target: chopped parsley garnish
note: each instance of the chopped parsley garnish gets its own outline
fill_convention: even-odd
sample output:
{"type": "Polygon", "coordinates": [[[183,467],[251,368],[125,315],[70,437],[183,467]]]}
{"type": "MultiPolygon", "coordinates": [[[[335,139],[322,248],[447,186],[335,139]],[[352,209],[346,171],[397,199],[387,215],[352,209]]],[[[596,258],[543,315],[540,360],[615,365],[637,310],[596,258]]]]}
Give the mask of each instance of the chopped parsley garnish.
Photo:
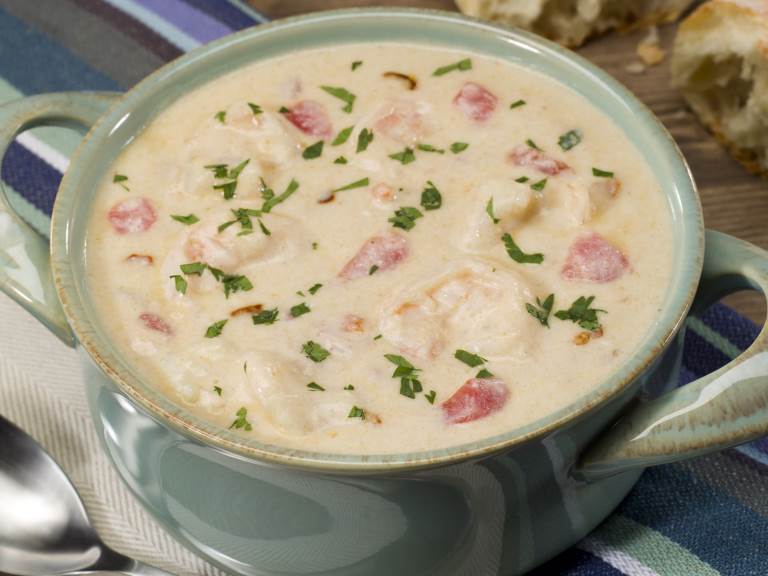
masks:
{"type": "Polygon", "coordinates": [[[429,144],[419,144],[415,147],[420,151],[436,153],[440,154],[444,154],[446,150],[441,149],[429,144]]]}
{"type": "Polygon", "coordinates": [[[187,281],[180,275],[173,275],[169,277],[174,280],[175,286],[176,291],[182,294],[186,294],[186,292],[188,285],[187,281]]]}
{"type": "Polygon", "coordinates": [[[580,143],[582,138],[582,134],[580,130],[574,129],[561,135],[558,140],[558,143],[562,150],[567,151],[573,148],[580,143]]]}
{"type": "Polygon", "coordinates": [[[226,118],[226,111],[222,110],[223,111],[218,111],[214,116],[214,118],[220,122],[220,123],[225,124],[226,118]]]}
{"type": "Polygon", "coordinates": [[[455,352],[454,357],[458,360],[466,364],[471,367],[475,367],[480,366],[486,363],[487,359],[462,349],[457,349],[455,352]]]}
{"type": "Polygon", "coordinates": [[[323,139],[305,148],[302,153],[302,157],[306,160],[314,159],[320,157],[322,154],[324,143],[323,139]]]}
{"type": "Polygon", "coordinates": [[[320,245],[316,242],[312,242],[312,250],[317,250],[319,246],[320,245]]]}
{"type": "Polygon", "coordinates": [[[501,238],[510,257],[515,261],[522,264],[539,264],[544,261],[544,256],[540,253],[528,254],[524,253],[517,245],[509,234],[505,233],[501,238]]]}
{"type": "Polygon", "coordinates": [[[529,147],[539,151],[541,150],[532,139],[531,140],[530,138],[526,140],[526,143],[529,147]]]}
{"type": "Polygon", "coordinates": [[[427,181],[427,184],[424,190],[422,191],[420,204],[426,211],[439,209],[442,204],[442,197],[440,192],[432,181],[427,181]]]}
{"type": "Polygon", "coordinates": [[[230,169],[227,164],[222,164],[206,165],[205,168],[212,171],[216,180],[227,180],[227,182],[217,184],[213,186],[214,190],[221,190],[223,194],[224,199],[228,200],[234,197],[238,182],[239,175],[250,161],[250,159],[246,159],[236,166],[230,169]]]}
{"type": "Polygon", "coordinates": [[[269,325],[273,324],[277,320],[279,312],[277,307],[272,309],[263,310],[256,314],[252,316],[252,321],[254,325],[261,325],[259,324],[269,325]]]}
{"type": "Polygon", "coordinates": [[[359,418],[363,420],[365,420],[365,410],[356,406],[353,406],[348,415],[348,418],[359,418]]]}
{"type": "Polygon", "coordinates": [[[549,327],[549,319],[554,302],[554,294],[550,294],[542,302],[537,296],[536,301],[536,305],[529,303],[525,305],[527,312],[535,318],[544,326],[549,327]]]}
{"type": "Polygon", "coordinates": [[[358,68],[363,64],[363,61],[358,61],[360,60],[352,62],[351,66],[351,70],[354,71],[358,68]]]}
{"type": "Polygon", "coordinates": [[[601,169],[594,167],[592,169],[593,176],[598,177],[610,178],[614,176],[614,172],[610,171],[601,170],[601,169]]]}
{"type": "Polygon", "coordinates": [[[510,104],[510,109],[513,109],[526,105],[526,101],[521,99],[519,99],[514,102],[510,104]]]}
{"type": "Polygon", "coordinates": [[[393,354],[385,354],[384,357],[397,366],[392,375],[393,378],[400,378],[400,394],[412,399],[415,398],[415,394],[422,392],[423,388],[421,383],[416,374],[421,370],[412,365],[410,362],[401,356],[393,354]]]}
{"type": "Polygon", "coordinates": [[[278,110],[279,113],[285,114],[290,112],[290,109],[285,106],[281,106],[278,110]]]}
{"type": "Polygon", "coordinates": [[[436,391],[432,390],[430,390],[430,392],[425,394],[424,396],[427,401],[431,404],[434,404],[434,402],[436,398],[436,391]]]}
{"type": "Polygon", "coordinates": [[[524,183],[528,182],[530,178],[526,176],[522,176],[516,179],[515,178],[515,182],[520,183],[524,183]]]}
{"type": "Polygon", "coordinates": [[[320,288],[322,288],[323,284],[317,283],[308,289],[308,291],[311,295],[315,295],[320,288]]]}
{"type": "Polygon", "coordinates": [[[332,193],[340,192],[362,187],[369,186],[369,178],[367,177],[362,179],[333,190],[332,189],[332,193]]]}
{"type": "MultiPolygon", "coordinates": [[[[277,196],[273,196],[265,200],[261,209],[263,213],[269,213],[273,207],[287,200],[299,187],[299,183],[294,179],[292,179],[283,193],[277,196]]],[[[265,193],[262,190],[262,195],[265,193]]]]}
{"type": "Polygon", "coordinates": [[[258,115],[263,113],[261,106],[251,102],[248,102],[247,104],[251,110],[253,114],[254,115],[258,115]]]}
{"type": "Polygon", "coordinates": [[[364,128],[359,132],[357,141],[356,152],[359,153],[365,151],[370,143],[374,140],[374,135],[373,131],[366,128],[364,128]]]}
{"type": "Polygon", "coordinates": [[[207,265],[201,262],[192,262],[194,263],[181,264],[180,268],[183,273],[187,275],[196,275],[200,276],[206,269],[207,265]]]}
{"type": "Polygon", "coordinates": [[[260,194],[263,200],[267,201],[274,198],[275,194],[271,187],[269,187],[265,180],[260,176],[260,184],[259,188],[260,194]]]}
{"type": "Polygon", "coordinates": [[[469,144],[464,142],[455,142],[450,145],[450,149],[452,153],[457,154],[461,153],[469,147],[469,144]]]}
{"type": "Polygon", "coordinates": [[[379,268],[379,266],[375,264],[369,268],[368,275],[370,276],[374,274],[379,268]]]}
{"type": "Polygon", "coordinates": [[[481,379],[489,378],[493,378],[494,376],[492,373],[485,368],[483,368],[476,374],[476,378],[481,379]]]}
{"type": "Polygon", "coordinates": [[[355,389],[353,385],[349,384],[349,385],[344,386],[343,390],[350,391],[354,390],[355,389]]]}
{"type": "Polygon", "coordinates": [[[171,215],[172,219],[177,221],[186,225],[190,225],[199,222],[199,218],[194,214],[190,214],[185,216],[183,215],[171,215]]]}
{"type": "Polygon", "coordinates": [[[344,156],[340,156],[336,158],[333,163],[336,164],[341,164],[341,165],[349,163],[348,162],[348,161],[344,156]]]}
{"type": "Polygon", "coordinates": [[[223,395],[222,394],[222,388],[219,386],[215,385],[213,388],[214,392],[219,396],[223,395]]]}
{"type": "Polygon", "coordinates": [[[330,145],[334,146],[338,146],[344,144],[349,138],[353,130],[354,126],[350,126],[343,129],[338,133],[330,145]]]}
{"type": "Polygon", "coordinates": [[[400,228],[407,231],[413,228],[417,219],[422,217],[423,215],[420,210],[414,207],[409,207],[402,207],[396,210],[394,216],[389,218],[388,221],[392,223],[393,227],[400,228]]]}
{"type": "Polygon", "coordinates": [[[556,312],[555,315],[559,320],[570,320],[586,330],[595,331],[602,328],[597,316],[598,313],[604,313],[607,311],[590,307],[595,298],[594,296],[586,297],[582,296],[573,302],[571,306],[568,310],[561,310],[556,312]]]}
{"type": "Polygon", "coordinates": [[[533,190],[538,192],[542,191],[545,187],[547,183],[547,178],[538,181],[534,183],[530,186],[533,190]]]}
{"type": "Polygon", "coordinates": [[[226,324],[228,320],[226,319],[215,322],[208,327],[205,333],[205,338],[211,338],[218,337],[222,333],[223,329],[226,324]]]}
{"type": "Polygon", "coordinates": [[[378,340],[382,338],[382,334],[380,334],[376,335],[373,339],[374,340],[378,340]]]}
{"type": "Polygon", "coordinates": [[[441,76],[448,73],[456,70],[461,71],[466,71],[472,69],[472,63],[471,59],[467,58],[459,61],[455,63],[440,67],[435,70],[432,75],[435,76],[441,76]]]}
{"type": "Polygon", "coordinates": [[[500,220],[494,216],[493,196],[488,201],[486,205],[486,212],[494,224],[497,224],[500,220]]]}
{"type": "Polygon", "coordinates": [[[241,291],[248,291],[252,290],[253,286],[249,279],[243,275],[224,275],[220,280],[223,285],[226,299],[230,294],[241,291]]]}
{"type": "Polygon", "coordinates": [[[302,346],[302,351],[306,357],[316,363],[322,362],[329,357],[331,353],[321,345],[311,340],[306,342],[302,346]]]}
{"type": "Polygon", "coordinates": [[[271,236],[271,232],[262,221],[261,219],[258,219],[259,226],[263,234],[267,236],[271,236]]]}
{"type": "Polygon", "coordinates": [[[414,151],[411,147],[407,147],[400,152],[395,153],[389,155],[389,158],[398,161],[402,164],[405,165],[415,161],[415,156],[414,151]]]}
{"type": "Polygon", "coordinates": [[[315,382],[309,382],[311,383],[307,384],[307,388],[311,391],[325,391],[325,388],[321,386],[315,382]]]}
{"type": "Polygon", "coordinates": [[[290,308],[290,315],[295,318],[310,312],[311,310],[306,303],[301,303],[290,308]]]}
{"type": "Polygon", "coordinates": [[[244,208],[230,210],[236,219],[225,222],[217,227],[219,234],[235,223],[239,223],[241,227],[241,234],[250,233],[253,229],[253,225],[250,217],[257,217],[261,216],[261,211],[259,210],[244,208]]]}
{"type": "Polygon", "coordinates": [[[342,111],[348,113],[352,112],[356,96],[344,88],[340,87],[325,86],[321,86],[321,89],[333,96],[345,102],[345,104],[342,108],[342,111]]]}
{"type": "Polygon", "coordinates": [[[114,183],[118,184],[127,191],[130,191],[129,187],[124,183],[128,181],[128,177],[126,175],[115,173],[113,179],[113,183],[114,183]]]}
{"type": "Polygon", "coordinates": [[[252,425],[248,422],[247,417],[247,407],[241,407],[236,413],[237,418],[233,422],[229,428],[242,429],[246,431],[252,431],[252,425]]]}

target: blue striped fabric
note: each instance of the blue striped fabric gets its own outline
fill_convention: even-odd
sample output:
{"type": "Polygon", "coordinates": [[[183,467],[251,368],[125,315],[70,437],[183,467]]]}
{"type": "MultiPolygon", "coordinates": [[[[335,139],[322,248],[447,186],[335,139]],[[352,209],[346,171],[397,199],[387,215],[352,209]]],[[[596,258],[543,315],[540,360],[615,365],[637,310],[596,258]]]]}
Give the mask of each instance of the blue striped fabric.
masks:
{"type": "MultiPolygon", "coordinates": [[[[742,447],[694,461],[649,469],[615,515],[585,541],[532,572],[538,576],[562,575],[569,576],[681,576],[698,573],[729,576],[768,575],[768,439],[742,447]],[[613,521],[637,528],[632,538],[616,542],[613,521]]],[[[48,0],[32,3],[25,0],[0,0],[0,101],[35,93],[66,90],[118,90],[130,88],[132,78],[208,39],[262,22],[260,15],[232,0],[48,0]],[[75,21],[77,10],[86,10],[94,17],[82,32],[126,42],[138,42],[141,54],[110,53],[97,44],[87,49],[87,59],[83,58],[83,46],[73,47],[58,32],[74,22],[47,19],[45,5],[55,1],[58,9],[65,5],[75,21]]],[[[59,131],[38,130],[29,138],[12,144],[2,164],[2,178],[14,202],[41,231],[47,226],[67,152],[71,150],[79,137],[59,131]]],[[[757,326],[718,304],[703,314],[698,323],[690,323],[685,343],[681,382],[685,383],[724,365],[735,351],[747,347],[757,334],[757,326]]]]}

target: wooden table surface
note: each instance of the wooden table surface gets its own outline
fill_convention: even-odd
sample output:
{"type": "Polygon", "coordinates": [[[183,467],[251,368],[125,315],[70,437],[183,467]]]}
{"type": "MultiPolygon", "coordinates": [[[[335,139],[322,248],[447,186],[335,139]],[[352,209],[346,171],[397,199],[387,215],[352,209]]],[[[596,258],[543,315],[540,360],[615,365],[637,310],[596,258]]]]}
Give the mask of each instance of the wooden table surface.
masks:
{"type": "MultiPolygon", "coordinates": [[[[768,250],[768,181],[748,174],[704,129],[687,109],[678,93],[669,84],[669,57],[659,65],[648,69],[642,74],[629,74],[624,67],[637,60],[634,49],[645,33],[638,31],[630,34],[614,34],[590,42],[577,51],[612,74],[622,82],[653,110],[670,131],[680,146],[690,165],[698,186],[707,226],[739,237],[768,250]]],[[[453,0],[397,0],[386,2],[370,0],[247,0],[257,9],[271,18],[278,18],[312,11],[357,6],[412,6],[456,10],[453,0]]],[[[760,324],[765,319],[765,305],[763,297],[753,293],[741,293],[728,297],[725,301],[760,324]]],[[[660,31],[663,47],[669,48],[674,37],[675,24],[663,27],[660,31]]]]}

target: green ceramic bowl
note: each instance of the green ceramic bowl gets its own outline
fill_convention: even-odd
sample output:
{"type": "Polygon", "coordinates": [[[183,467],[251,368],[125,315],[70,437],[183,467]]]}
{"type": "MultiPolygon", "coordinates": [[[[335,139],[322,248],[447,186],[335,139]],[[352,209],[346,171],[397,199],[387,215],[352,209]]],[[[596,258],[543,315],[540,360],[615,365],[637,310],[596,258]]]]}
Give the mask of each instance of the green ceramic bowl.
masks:
{"type": "Polygon", "coordinates": [[[699,455],[753,439],[768,432],[768,367],[765,330],[747,351],[724,368],[682,388],[670,391],[677,379],[678,332],[691,305],[704,306],[728,292],[750,287],[764,291],[768,280],[768,257],[763,251],[726,235],[704,231],[697,193],[686,163],[666,130],[640,102],[611,77],[574,54],[531,34],[490,25],[453,14],[415,10],[371,9],[319,13],[249,29],[196,50],[162,68],[125,94],[66,93],[32,97],[0,106],[0,153],[17,132],[39,124],[92,125],[63,179],[55,205],[50,246],[14,213],[4,197],[0,209],[0,287],[69,344],[81,348],[93,413],[111,458],[136,495],[177,537],[228,570],[248,574],[392,574],[396,568],[405,574],[518,574],[574,542],[608,514],[632,485],[643,467],[699,455]],[[245,438],[201,420],[156,391],[115,348],[94,308],[86,276],[87,221],[97,185],[121,150],[165,107],[192,89],[245,64],[299,49],[350,43],[382,41],[445,46],[501,58],[548,75],[590,100],[626,132],[652,169],[666,195],[674,226],[674,270],[665,305],[634,356],[609,378],[575,402],[538,421],[483,440],[437,450],[386,455],[339,455],[287,449],[245,438]],[[655,399],[633,403],[643,388],[655,399]],[[376,513],[377,521],[365,523],[359,518],[376,513]],[[467,571],[469,566],[482,566],[482,572],[467,571]],[[408,526],[425,528],[416,534],[408,526]]]}

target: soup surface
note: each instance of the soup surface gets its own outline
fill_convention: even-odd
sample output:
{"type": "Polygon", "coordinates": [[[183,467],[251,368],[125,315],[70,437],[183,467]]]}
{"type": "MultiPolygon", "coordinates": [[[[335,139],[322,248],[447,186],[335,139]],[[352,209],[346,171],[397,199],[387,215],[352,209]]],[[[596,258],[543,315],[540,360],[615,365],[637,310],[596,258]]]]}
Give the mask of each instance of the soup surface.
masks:
{"type": "Polygon", "coordinates": [[[627,360],[656,320],[670,278],[672,224],[662,191],[636,149],[606,116],[568,88],[524,68],[479,55],[431,47],[350,45],[303,52],[252,64],[194,90],[167,108],[122,152],[98,191],[88,232],[89,285],[108,332],[140,374],[181,405],[211,421],[267,443],[334,453],[391,453],[445,447],[497,434],[539,419],[588,393],[627,360]]]}

